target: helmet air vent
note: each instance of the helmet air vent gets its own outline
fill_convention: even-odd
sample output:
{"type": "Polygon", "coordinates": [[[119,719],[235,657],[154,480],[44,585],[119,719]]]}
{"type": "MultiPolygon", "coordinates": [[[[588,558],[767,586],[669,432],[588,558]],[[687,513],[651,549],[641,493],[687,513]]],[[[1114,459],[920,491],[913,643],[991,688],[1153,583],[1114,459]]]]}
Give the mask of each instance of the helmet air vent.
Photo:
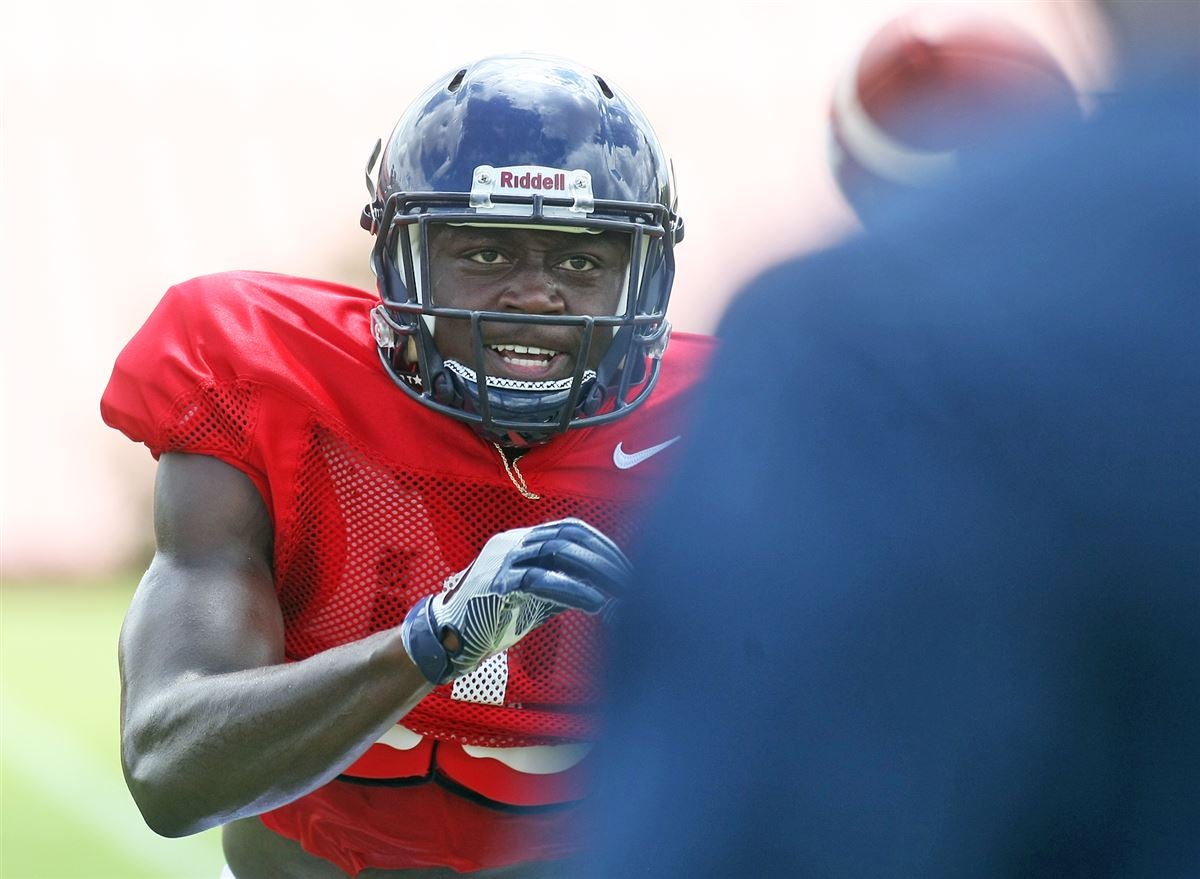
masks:
{"type": "Polygon", "coordinates": [[[447,85],[447,92],[454,93],[459,89],[467,71],[465,67],[456,73],[447,85]]]}
{"type": "Polygon", "coordinates": [[[598,75],[595,75],[595,79],[606,98],[610,99],[614,99],[614,93],[605,80],[598,75]]]}

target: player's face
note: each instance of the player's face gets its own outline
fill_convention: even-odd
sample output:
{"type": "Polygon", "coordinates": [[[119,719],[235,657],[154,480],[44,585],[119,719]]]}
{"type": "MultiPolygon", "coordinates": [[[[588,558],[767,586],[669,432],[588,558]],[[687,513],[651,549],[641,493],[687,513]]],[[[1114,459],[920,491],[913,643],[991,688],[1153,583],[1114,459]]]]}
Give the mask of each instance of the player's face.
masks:
{"type": "MultiPolygon", "coordinates": [[[[430,273],[434,305],[472,310],[549,315],[613,315],[622,297],[629,253],[628,235],[611,232],[597,234],[489,227],[433,226],[430,231],[430,273]]],[[[581,327],[491,322],[481,323],[486,373],[529,382],[568,378],[575,369],[583,331],[581,327]]],[[[471,365],[475,358],[470,325],[466,320],[437,318],[434,339],[441,356],[471,365]]],[[[600,328],[593,333],[587,366],[595,367],[611,342],[611,332],[600,328]]]]}

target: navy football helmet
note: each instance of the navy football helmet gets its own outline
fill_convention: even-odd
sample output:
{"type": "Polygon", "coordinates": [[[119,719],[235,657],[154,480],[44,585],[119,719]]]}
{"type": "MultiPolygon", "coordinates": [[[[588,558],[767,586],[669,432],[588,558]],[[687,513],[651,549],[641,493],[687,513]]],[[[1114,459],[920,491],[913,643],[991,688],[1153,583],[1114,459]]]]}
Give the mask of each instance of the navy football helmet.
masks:
{"type": "Polygon", "coordinates": [[[665,314],[674,276],[673,246],[683,238],[671,168],[642,111],[602,77],[568,61],[521,54],[489,58],[450,71],[430,86],[400,119],[381,154],[377,183],[370,178],[381,145],[368,164],[367,184],[373,198],[363,211],[361,224],[376,236],[371,258],[382,302],[372,313],[372,329],[383,365],[399,387],[426,406],[468,423],[489,440],[515,449],[536,445],[572,428],[601,424],[623,416],[645,401],[654,387],[670,330],[665,314]],[[569,231],[613,231],[629,235],[629,266],[625,291],[615,314],[554,315],[464,310],[437,306],[431,294],[429,259],[432,224],[489,225],[569,231]],[[486,373],[482,325],[544,322],[576,328],[582,342],[573,376],[559,381],[523,381],[486,373]],[[437,320],[470,321],[475,362],[443,359],[434,343],[433,328],[437,320]],[[587,367],[589,347],[612,340],[594,369],[587,367]]]}

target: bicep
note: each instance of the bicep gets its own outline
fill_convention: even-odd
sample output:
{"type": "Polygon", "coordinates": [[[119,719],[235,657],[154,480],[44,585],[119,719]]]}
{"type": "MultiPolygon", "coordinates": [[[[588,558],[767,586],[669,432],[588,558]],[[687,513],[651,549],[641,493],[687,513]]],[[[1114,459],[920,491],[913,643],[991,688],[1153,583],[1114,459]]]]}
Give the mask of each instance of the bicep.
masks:
{"type": "Polygon", "coordinates": [[[234,467],[208,456],[169,454],[161,456],[155,488],[156,554],[134,597],[121,632],[120,661],[126,707],[156,696],[180,678],[242,670],[278,663],[283,660],[283,624],[271,573],[272,527],[264,502],[250,479],[234,467]]]}

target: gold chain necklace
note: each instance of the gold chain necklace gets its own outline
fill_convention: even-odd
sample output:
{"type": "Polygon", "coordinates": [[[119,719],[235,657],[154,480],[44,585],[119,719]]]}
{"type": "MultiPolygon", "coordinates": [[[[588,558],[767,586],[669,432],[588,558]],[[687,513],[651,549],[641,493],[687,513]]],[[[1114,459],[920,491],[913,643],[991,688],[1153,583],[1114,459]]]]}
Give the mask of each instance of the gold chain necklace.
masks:
{"type": "Polygon", "coordinates": [[[500,456],[506,473],[514,486],[523,497],[532,500],[540,500],[541,496],[531,491],[528,486],[516,463],[518,456],[510,463],[508,457],[497,443],[492,443],[500,456]]]}

